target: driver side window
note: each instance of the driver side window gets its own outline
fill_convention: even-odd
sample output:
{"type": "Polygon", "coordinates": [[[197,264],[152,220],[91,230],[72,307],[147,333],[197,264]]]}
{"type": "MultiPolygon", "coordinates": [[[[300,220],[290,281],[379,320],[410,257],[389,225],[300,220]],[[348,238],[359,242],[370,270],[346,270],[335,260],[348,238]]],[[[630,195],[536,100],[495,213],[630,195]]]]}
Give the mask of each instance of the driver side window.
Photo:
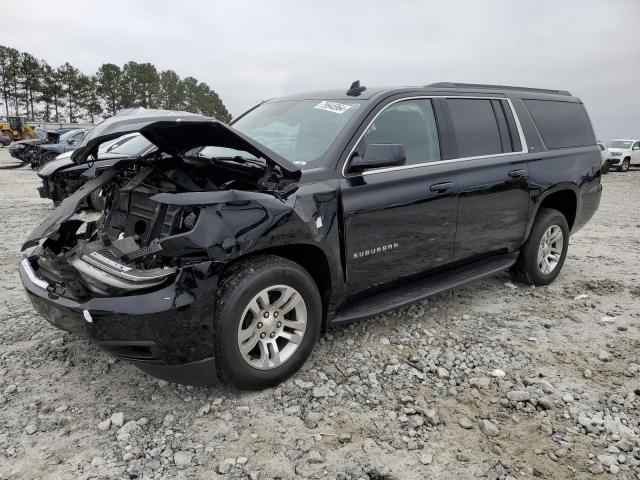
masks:
{"type": "Polygon", "coordinates": [[[81,133],[74,135],[72,138],[71,144],[76,145],[80,144],[84,136],[84,133],[81,133]]]}
{"type": "Polygon", "coordinates": [[[635,142],[632,148],[634,150],[640,150],[640,140],[639,142],[635,142]]]}
{"type": "Polygon", "coordinates": [[[365,133],[364,140],[366,145],[375,144],[401,144],[405,147],[407,165],[437,161],[441,159],[436,121],[431,99],[415,99],[397,102],[386,108],[369,127],[365,133]]]}

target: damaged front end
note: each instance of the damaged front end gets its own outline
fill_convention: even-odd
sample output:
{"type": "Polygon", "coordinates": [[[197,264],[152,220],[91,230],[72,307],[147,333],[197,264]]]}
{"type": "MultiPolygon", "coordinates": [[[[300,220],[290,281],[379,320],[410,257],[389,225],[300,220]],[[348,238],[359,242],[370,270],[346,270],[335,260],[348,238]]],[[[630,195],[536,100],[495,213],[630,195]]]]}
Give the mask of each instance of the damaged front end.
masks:
{"type": "MultiPolygon", "coordinates": [[[[24,244],[23,250],[40,242],[35,258],[39,275],[50,284],[51,293],[79,300],[91,295],[121,295],[133,291],[156,287],[174,276],[182,265],[216,259],[215,250],[220,248],[228,229],[223,225],[213,231],[211,225],[219,223],[219,216],[206,211],[207,225],[197,228],[203,209],[215,210],[228,202],[249,202],[253,199],[275,204],[275,210],[287,210],[281,197],[291,190],[300,172],[270,151],[263,153],[257,145],[226,125],[196,116],[175,119],[155,114],[146,123],[137,116],[133,122],[141,133],[158,146],[160,151],[155,157],[144,159],[124,159],[115,163],[112,168],[87,183],[71,196],[41,225],[35,229],[24,244]],[[76,211],[86,198],[96,191],[100,192],[103,209],[97,214],[77,215],[76,211]]],[[[114,121],[98,127],[73,156],[74,162],[88,161],[100,143],[129,130],[132,120],[116,116],[114,121]]]]}
{"type": "MultiPolygon", "coordinates": [[[[292,210],[286,198],[296,187],[296,173],[288,172],[269,158],[257,158],[255,150],[249,157],[212,155],[220,149],[243,148],[236,136],[223,129],[228,137],[205,136],[205,130],[211,126],[208,121],[185,126],[181,121],[172,124],[184,134],[195,126],[201,127],[191,146],[183,138],[184,152],[158,153],[154,158],[118,160],[112,167],[86,183],[67,199],[27,238],[22,250],[33,248],[21,262],[20,271],[24,286],[36,309],[52,323],[63,329],[91,336],[107,351],[123,358],[148,364],[183,365],[213,357],[213,306],[218,273],[229,259],[240,255],[292,210]],[[103,207],[101,211],[79,211],[94,191],[100,191],[103,207]],[[231,147],[229,138],[236,142],[231,147]]],[[[162,142],[154,125],[147,125],[140,131],[157,145],[162,142]]],[[[85,149],[88,157],[93,147],[90,142],[85,149]]],[[[171,122],[164,120],[161,126],[165,131],[171,122]]],[[[164,137],[181,133],[174,131],[164,137]]],[[[158,370],[153,375],[164,376],[158,370]]]]}

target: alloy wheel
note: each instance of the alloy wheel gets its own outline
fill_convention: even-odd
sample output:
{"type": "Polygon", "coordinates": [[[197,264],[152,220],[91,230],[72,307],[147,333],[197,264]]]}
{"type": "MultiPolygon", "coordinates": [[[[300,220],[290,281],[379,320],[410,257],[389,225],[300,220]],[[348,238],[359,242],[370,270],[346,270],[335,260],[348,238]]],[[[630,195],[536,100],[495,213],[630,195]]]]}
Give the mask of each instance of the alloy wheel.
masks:
{"type": "Polygon", "coordinates": [[[564,246],[564,235],[561,228],[557,225],[552,225],[546,230],[542,236],[538,250],[537,261],[538,267],[543,274],[547,275],[554,271],[560,260],[564,246]]]}
{"type": "Polygon", "coordinates": [[[266,288],[255,295],[245,308],[240,321],[237,338],[238,348],[245,362],[257,369],[268,370],[278,367],[288,361],[301,344],[307,327],[307,307],[301,294],[295,288],[285,285],[275,285],[266,288]]]}

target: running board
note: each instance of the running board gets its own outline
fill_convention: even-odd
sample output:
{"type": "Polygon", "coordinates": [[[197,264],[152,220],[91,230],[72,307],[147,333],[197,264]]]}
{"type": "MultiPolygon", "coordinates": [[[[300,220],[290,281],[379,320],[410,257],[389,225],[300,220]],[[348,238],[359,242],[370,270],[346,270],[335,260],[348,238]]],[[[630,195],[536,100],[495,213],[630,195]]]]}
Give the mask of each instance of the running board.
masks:
{"type": "Polygon", "coordinates": [[[330,325],[337,325],[344,324],[378,315],[424,299],[431,296],[454,288],[459,286],[494,274],[507,269],[515,263],[518,256],[518,252],[489,257],[445,271],[434,274],[378,293],[356,301],[348,305],[343,309],[336,312],[336,316],[330,321],[330,325]]]}

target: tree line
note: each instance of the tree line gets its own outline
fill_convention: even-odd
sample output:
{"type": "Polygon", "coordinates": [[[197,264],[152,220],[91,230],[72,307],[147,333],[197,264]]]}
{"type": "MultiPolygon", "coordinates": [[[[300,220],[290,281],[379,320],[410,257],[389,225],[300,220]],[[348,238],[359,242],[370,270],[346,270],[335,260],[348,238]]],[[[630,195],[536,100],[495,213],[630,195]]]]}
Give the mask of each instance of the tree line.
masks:
{"type": "Polygon", "coordinates": [[[26,52],[0,45],[0,94],[3,100],[6,116],[25,116],[28,120],[61,121],[78,122],[82,120],[94,122],[96,118],[113,116],[121,109],[138,107],[188,111],[213,117],[224,122],[230,122],[231,116],[217,93],[206,84],[191,76],[182,78],[172,70],[158,71],[154,64],[129,61],[121,67],[111,63],[104,63],[94,75],[86,75],[68,62],[56,68],[26,52]]]}

